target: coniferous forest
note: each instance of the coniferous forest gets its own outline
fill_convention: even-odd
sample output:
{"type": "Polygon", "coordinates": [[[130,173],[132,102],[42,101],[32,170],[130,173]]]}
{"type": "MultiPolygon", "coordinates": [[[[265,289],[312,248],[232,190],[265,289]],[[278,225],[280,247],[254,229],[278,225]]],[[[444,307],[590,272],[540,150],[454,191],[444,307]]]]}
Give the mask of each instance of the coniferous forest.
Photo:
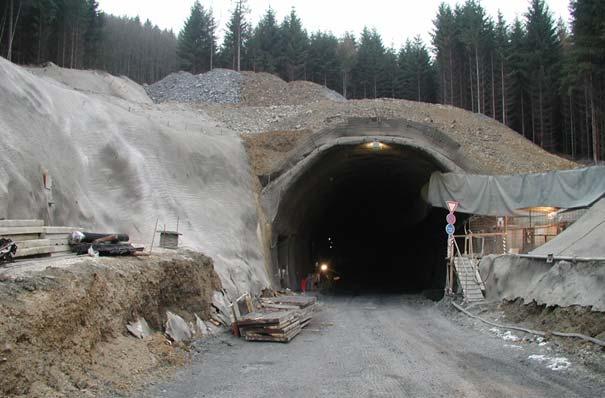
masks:
{"type": "Polygon", "coordinates": [[[400,48],[391,48],[385,45],[378,30],[367,27],[360,34],[347,33],[340,38],[329,32],[308,32],[294,9],[281,21],[270,8],[256,25],[250,21],[250,12],[246,0],[233,0],[232,13],[224,28],[218,27],[212,12],[203,2],[195,1],[182,31],[177,34],[136,18],[118,17],[101,12],[96,0],[0,0],[0,55],[18,64],[40,64],[49,61],[66,68],[101,69],[117,75],[125,75],[141,83],[152,83],[177,70],[201,73],[216,67],[274,73],[286,80],[309,80],[326,86],[352,99],[388,97],[446,104],[467,109],[498,120],[547,150],[578,160],[599,161],[605,157],[605,0],[570,0],[571,22],[556,20],[544,0],[528,0],[527,10],[521,19],[507,21],[500,15],[488,15],[479,0],[467,0],[454,7],[442,4],[435,15],[430,43],[424,43],[420,36],[411,38],[400,48]]]}

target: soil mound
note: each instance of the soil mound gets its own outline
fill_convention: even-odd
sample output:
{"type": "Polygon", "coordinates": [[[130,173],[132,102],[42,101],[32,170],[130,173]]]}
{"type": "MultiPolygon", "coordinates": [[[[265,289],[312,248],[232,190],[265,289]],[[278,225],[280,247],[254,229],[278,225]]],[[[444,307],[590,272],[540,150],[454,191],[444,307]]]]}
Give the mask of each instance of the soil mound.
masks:
{"type": "Polygon", "coordinates": [[[213,313],[212,296],[221,285],[210,258],[192,251],[179,254],[156,256],[144,259],[134,258],[116,258],[88,259],[67,268],[51,268],[29,277],[22,277],[0,283],[0,372],[3,381],[0,385],[1,396],[97,396],[103,392],[124,392],[144,381],[146,377],[166,366],[184,363],[187,354],[169,342],[162,334],[167,309],[189,321],[194,320],[196,314],[203,319],[210,319],[213,313]],[[140,316],[145,318],[157,334],[141,340],[127,334],[126,325],[140,316]]]}
{"type": "Polygon", "coordinates": [[[306,81],[295,81],[288,83],[276,76],[266,73],[242,72],[245,77],[242,89],[242,104],[253,106],[303,105],[326,100],[342,102],[347,100],[339,94],[318,84],[306,81]]]}

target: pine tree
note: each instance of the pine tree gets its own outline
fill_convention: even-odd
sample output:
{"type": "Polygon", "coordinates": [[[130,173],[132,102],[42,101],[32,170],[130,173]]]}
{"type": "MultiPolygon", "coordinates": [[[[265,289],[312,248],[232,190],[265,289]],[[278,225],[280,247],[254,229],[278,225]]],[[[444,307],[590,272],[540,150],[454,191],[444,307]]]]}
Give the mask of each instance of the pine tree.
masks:
{"type": "Polygon", "coordinates": [[[306,75],[307,57],[309,42],[308,36],[306,30],[302,27],[302,23],[293,7],[290,13],[283,21],[280,28],[281,39],[281,51],[280,74],[286,80],[291,81],[301,79],[306,79],[306,75]]]}
{"type": "Polygon", "coordinates": [[[358,49],[356,66],[354,70],[354,74],[356,81],[359,86],[359,90],[357,96],[363,98],[377,98],[379,94],[379,88],[382,82],[382,75],[384,62],[385,50],[381,37],[375,29],[370,30],[369,28],[365,27],[362,32],[358,49]]]}
{"type": "Polygon", "coordinates": [[[421,38],[418,35],[413,41],[408,40],[399,53],[399,98],[425,102],[434,102],[436,95],[435,71],[431,61],[430,55],[421,38]]]}
{"type": "Polygon", "coordinates": [[[467,0],[461,10],[460,18],[461,28],[461,41],[465,44],[469,65],[470,87],[471,97],[476,105],[473,109],[478,113],[485,113],[483,106],[483,94],[484,86],[481,79],[482,52],[484,43],[484,39],[488,36],[488,22],[483,7],[475,0],[467,0]]]}
{"type": "Polygon", "coordinates": [[[495,60],[497,64],[498,73],[498,87],[493,87],[494,92],[500,92],[498,98],[493,98],[495,110],[494,117],[506,125],[507,123],[507,89],[509,85],[507,77],[508,77],[508,69],[509,67],[507,62],[510,52],[510,47],[509,28],[501,12],[498,12],[497,21],[495,28],[494,44],[495,60]],[[496,116],[500,114],[500,118],[496,116]]]}
{"type": "Polygon", "coordinates": [[[252,35],[251,30],[251,26],[247,19],[247,15],[249,12],[247,5],[247,0],[235,0],[235,4],[230,18],[228,22],[223,43],[219,55],[223,66],[237,71],[241,71],[243,66],[249,68],[248,49],[249,42],[252,35]]]}
{"type": "Polygon", "coordinates": [[[526,44],[526,32],[522,23],[519,19],[515,19],[512,28],[510,38],[510,52],[507,61],[509,65],[510,92],[509,94],[510,102],[509,123],[515,130],[521,133],[524,137],[528,137],[527,125],[529,104],[528,95],[529,78],[528,67],[528,61],[525,55],[527,51],[525,46],[526,44]]]}
{"type": "Polygon", "coordinates": [[[191,13],[178,37],[178,47],[177,52],[182,70],[190,72],[194,74],[198,74],[210,70],[212,61],[214,57],[215,42],[213,17],[211,13],[203,8],[199,1],[196,0],[191,9],[191,13]]]}
{"type": "Polygon", "coordinates": [[[339,65],[337,56],[338,44],[338,40],[332,33],[316,32],[311,35],[308,51],[307,61],[309,65],[308,70],[308,77],[310,80],[325,86],[335,87],[337,83],[339,65]]]}
{"type": "Polygon", "coordinates": [[[574,0],[570,7],[573,20],[572,29],[572,37],[574,44],[572,51],[572,61],[575,66],[570,72],[578,88],[582,87],[585,94],[583,108],[583,119],[587,121],[585,129],[591,149],[586,151],[593,161],[597,162],[605,156],[605,149],[602,144],[605,139],[605,117],[604,113],[605,99],[605,2],[598,0],[574,0]]]}
{"type": "Polygon", "coordinates": [[[355,38],[351,33],[346,33],[339,41],[337,49],[337,55],[340,72],[342,77],[341,90],[342,95],[346,98],[348,98],[348,90],[350,83],[350,76],[357,62],[357,47],[355,38]]]}
{"type": "Polygon", "coordinates": [[[554,121],[558,106],[558,100],[557,96],[559,83],[560,51],[555,25],[549,10],[543,0],[532,0],[530,7],[526,15],[526,22],[527,32],[525,48],[527,49],[525,56],[528,61],[527,69],[529,76],[531,94],[532,140],[551,151],[555,146],[553,140],[555,125],[554,121]]]}
{"type": "Polygon", "coordinates": [[[98,64],[99,52],[102,39],[102,32],[104,20],[103,14],[99,10],[99,6],[97,0],[87,0],[85,12],[85,20],[86,30],[84,36],[84,67],[91,68],[98,64]]]}
{"type": "Polygon", "coordinates": [[[439,71],[440,99],[442,103],[454,105],[454,77],[455,53],[459,34],[456,23],[454,14],[450,6],[443,2],[439,7],[436,19],[433,21],[434,29],[432,33],[432,43],[436,51],[437,64],[439,65],[439,71]]]}
{"type": "Polygon", "coordinates": [[[280,34],[279,27],[277,23],[274,10],[270,7],[259,22],[255,29],[250,44],[253,70],[261,72],[276,73],[277,71],[280,54],[280,34]]]}

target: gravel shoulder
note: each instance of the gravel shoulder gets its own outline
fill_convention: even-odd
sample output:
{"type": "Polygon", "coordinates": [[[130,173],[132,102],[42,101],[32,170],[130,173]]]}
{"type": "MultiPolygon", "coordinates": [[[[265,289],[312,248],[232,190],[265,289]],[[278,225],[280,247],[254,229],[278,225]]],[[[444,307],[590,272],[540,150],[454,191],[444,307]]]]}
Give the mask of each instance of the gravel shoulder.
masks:
{"type": "Polygon", "coordinates": [[[359,296],[324,298],[321,310],[307,329],[290,344],[253,344],[225,335],[195,345],[196,352],[190,366],[178,372],[173,381],[150,386],[139,397],[271,397],[275,396],[304,397],[316,396],[329,397],[357,396],[362,397],[578,397],[601,397],[605,390],[598,376],[575,362],[565,369],[551,370],[544,361],[528,359],[533,355],[541,355],[538,343],[515,348],[499,336],[453,321],[431,301],[415,296],[359,296]]]}

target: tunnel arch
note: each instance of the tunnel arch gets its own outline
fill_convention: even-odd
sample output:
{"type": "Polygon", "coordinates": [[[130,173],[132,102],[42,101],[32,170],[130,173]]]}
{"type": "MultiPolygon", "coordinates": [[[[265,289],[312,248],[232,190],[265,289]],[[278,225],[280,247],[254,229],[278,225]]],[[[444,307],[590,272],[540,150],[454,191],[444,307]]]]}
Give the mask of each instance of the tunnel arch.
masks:
{"type": "Polygon", "coordinates": [[[470,167],[462,159],[459,145],[437,130],[402,120],[368,120],[352,119],[334,128],[323,131],[301,145],[279,168],[266,178],[266,185],[263,191],[263,205],[271,221],[271,261],[275,276],[279,269],[287,270],[285,280],[280,282],[293,289],[298,289],[301,279],[311,272],[317,262],[329,262],[332,269],[342,276],[342,285],[357,289],[366,287],[407,291],[416,290],[441,290],[445,279],[445,235],[443,231],[445,210],[432,208],[421,199],[421,191],[433,172],[462,171],[470,167]]]}

